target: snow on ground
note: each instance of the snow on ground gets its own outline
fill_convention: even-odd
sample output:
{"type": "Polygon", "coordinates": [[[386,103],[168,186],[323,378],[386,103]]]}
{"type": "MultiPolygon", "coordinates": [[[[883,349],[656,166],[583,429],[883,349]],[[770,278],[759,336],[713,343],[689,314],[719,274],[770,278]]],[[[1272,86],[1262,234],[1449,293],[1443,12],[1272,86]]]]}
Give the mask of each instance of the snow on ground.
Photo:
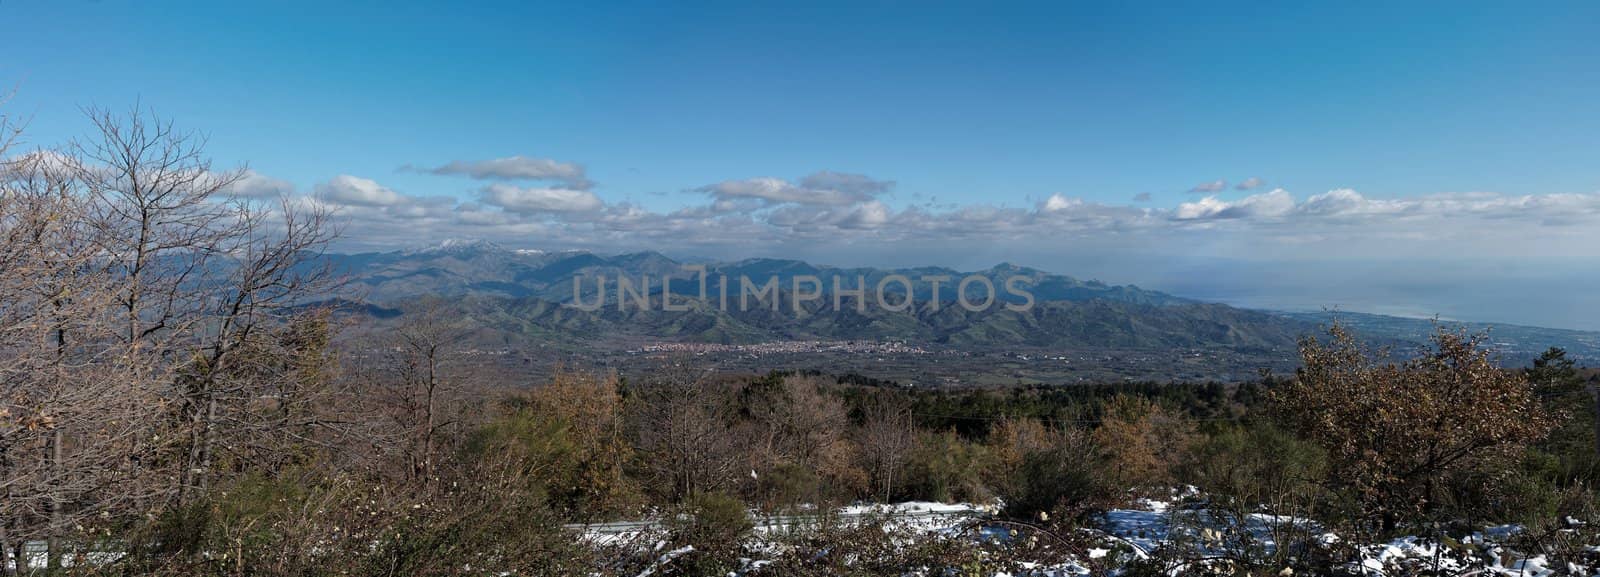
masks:
{"type": "Polygon", "coordinates": [[[1374,577],[1401,574],[1420,568],[1444,574],[1532,577],[1550,577],[1558,575],[1577,575],[1600,576],[1600,568],[1574,565],[1559,567],[1544,555],[1525,556],[1502,545],[1523,529],[1516,525],[1503,525],[1485,529],[1462,539],[1461,546],[1455,548],[1445,547],[1435,541],[1412,536],[1402,537],[1383,544],[1363,547],[1361,567],[1363,574],[1374,577]]]}
{"type": "Polygon", "coordinates": [[[1106,513],[1102,528],[1112,535],[1123,538],[1143,552],[1147,553],[1153,550],[1168,539],[1168,517],[1164,511],[1121,509],[1115,509],[1106,513]]]}
{"type": "MultiPolygon", "coordinates": [[[[1082,558],[1048,566],[1025,563],[1023,575],[1047,577],[1090,575],[1092,565],[1103,568],[1119,542],[1133,549],[1133,558],[1145,558],[1175,544],[1193,548],[1188,554],[1199,556],[1220,555],[1244,542],[1269,553],[1278,546],[1278,539],[1291,537],[1298,542],[1310,541],[1311,546],[1330,550],[1344,541],[1336,534],[1324,531],[1314,520],[1253,512],[1230,524],[1225,515],[1208,510],[1192,487],[1165,499],[1140,499],[1130,508],[1109,510],[1101,516],[1097,527],[1107,538],[1105,546],[1091,546],[1082,558]]],[[[1490,527],[1446,546],[1426,537],[1406,536],[1385,543],[1358,545],[1359,560],[1346,568],[1365,577],[1411,576],[1423,570],[1435,574],[1536,577],[1584,575],[1600,577],[1600,568],[1556,567],[1543,555],[1528,556],[1509,549],[1506,544],[1522,529],[1515,525],[1490,527]]],[[[836,510],[832,520],[843,521],[889,518],[899,528],[929,533],[955,534],[971,527],[970,522],[996,513],[998,506],[961,503],[910,502],[886,505],[853,505],[836,510]]],[[[758,558],[746,560],[749,570],[762,566],[764,553],[777,553],[778,540],[758,537],[801,528],[822,518],[817,515],[755,516],[757,539],[749,551],[758,558]]],[[[621,544],[660,528],[656,523],[642,521],[589,526],[584,530],[592,544],[621,544]]],[[[1001,525],[981,526],[973,538],[988,541],[1005,541],[1012,533],[1001,525]]],[[[661,555],[663,562],[686,552],[674,549],[661,555]]],[[[655,544],[658,552],[665,550],[665,542],[655,544]]],[[[1013,577],[1003,572],[993,577],[1013,577]]]]}
{"type": "Polygon", "coordinates": [[[839,513],[843,515],[891,514],[954,514],[993,513],[996,508],[992,505],[981,505],[966,503],[944,504],[946,503],[913,501],[887,505],[875,504],[853,505],[840,508],[839,513]]]}
{"type": "MultiPolygon", "coordinates": [[[[1415,536],[1400,537],[1385,543],[1360,546],[1360,562],[1353,569],[1368,577],[1384,577],[1415,574],[1420,569],[1444,575],[1483,575],[1529,577],[1552,577],[1556,575],[1586,575],[1600,577],[1600,568],[1575,567],[1557,568],[1543,555],[1525,556],[1503,545],[1522,530],[1514,524],[1487,528],[1462,539],[1458,548],[1444,547],[1436,540],[1415,536]]],[[[1180,506],[1176,501],[1142,500],[1135,509],[1113,509],[1104,515],[1101,528],[1110,534],[1124,539],[1147,553],[1177,539],[1196,541],[1202,555],[1219,553],[1205,538],[1226,538],[1222,533],[1208,533],[1225,529],[1227,525],[1203,508],[1180,506]]],[[[1341,542],[1339,535],[1323,531],[1311,520],[1255,513],[1248,516],[1244,527],[1267,552],[1276,547],[1275,535],[1287,530],[1311,537],[1311,541],[1323,547],[1330,547],[1341,542]]]]}

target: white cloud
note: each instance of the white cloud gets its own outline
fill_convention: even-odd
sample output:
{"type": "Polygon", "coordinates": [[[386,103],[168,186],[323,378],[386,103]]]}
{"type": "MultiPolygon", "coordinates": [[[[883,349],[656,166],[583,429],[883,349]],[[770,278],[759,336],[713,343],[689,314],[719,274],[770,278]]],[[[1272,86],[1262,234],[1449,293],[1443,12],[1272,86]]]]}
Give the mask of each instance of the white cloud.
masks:
{"type": "Polygon", "coordinates": [[[1226,189],[1228,183],[1224,180],[1219,179],[1214,181],[1199,184],[1189,189],[1189,193],[1213,193],[1222,191],[1226,189]]]}
{"type": "Polygon", "coordinates": [[[1232,202],[1221,200],[1214,196],[1208,196],[1196,202],[1181,203],[1174,213],[1174,218],[1178,220],[1231,219],[1257,217],[1281,217],[1295,209],[1295,202],[1292,196],[1282,189],[1276,189],[1270,192],[1253,195],[1232,202]]]}
{"type": "Polygon", "coordinates": [[[697,189],[698,191],[707,193],[720,200],[758,199],[770,204],[790,203],[804,205],[849,205],[868,200],[870,196],[859,192],[812,188],[797,186],[779,178],[764,177],[739,180],[725,181],[697,189]]]}
{"type": "Polygon", "coordinates": [[[40,149],[12,157],[6,158],[0,158],[0,168],[23,173],[37,171],[38,174],[51,174],[64,175],[82,165],[75,157],[52,150],[40,149]]]}
{"type": "Polygon", "coordinates": [[[890,221],[890,209],[883,203],[876,201],[872,201],[857,206],[840,221],[840,226],[847,228],[868,229],[881,227],[890,221]]]}
{"type": "Polygon", "coordinates": [[[1081,199],[1066,197],[1058,193],[1052,195],[1041,204],[1040,210],[1047,212],[1053,212],[1066,210],[1083,205],[1085,203],[1081,199]]]}
{"type": "Polygon", "coordinates": [[[1321,194],[1313,195],[1298,207],[1299,212],[1306,215],[1334,217],[1361,215],[1395,214],[1408,210],[1408,203],[1403,201],[1374,201],[1351,189],[1336,189],[1321,194]]]}
{"type": "Polygon", "coordinates": [[[496,206],[513,213],[551,213],[582,212],[599,210],[605,203],[591,192],[581,190],[554,188],[526,188],[496,183],[483,189],[481,200],[486,204],[496,206]]]}
{"type": "Polygon", "coordinates": [[[456,160],[442,166],[423,170],[430,173],[442,175],[459,175],[481,180],[550,180],[566,183],[569,188],[589,188],[590,183],[587,178],[585,169],[582,165],[542,158],[517,156],[477,161],[456,160]]]}
{"type": "Polygon", "coordinates": [[[817,190],[829,190],[868,195],[875,195],[887,192],[895,186],[895,181],[876,180],[862,174],[844,173],[829,171],[820,171],[802,178],[799,184],[802,188],[817,190]]]}
{"type": "Polygon", "coordinates": [[[712,212],[717,213],[751,212],[763,208],[768,203],[756,198],[716,198],[708,209],[712,212]]]}
{"type": "Polygon", "coordinates": [[[1241,191],[1250,190],[1260,187],[1266,184],[1264,180],[1258,177],[1250,177],[1237,184],[1234,188],[1241,191]]]}
{"type": "Polygon", "coordinates": [[[342,205],[376,207],[397,205],[408,201],[407,197],[379,184],[374,180],[348,175],[340,175],[316,186],[317,194],[328,201],[342,205]]]}
{"type": "Polygon", "coordinates": [[[852,247],[908,251],[947,247],[933,255],[1041,250],[1048,245],[1066,251],[1144,251],[1149,254],[1206,254],[1231,258],[1340,256],[1527,253],[1600,256],[1600,193],[1517,195],[1478,192],[1375,198],[1347,189],[1330,190],[1299,200],[1282,188],[1235,198],[1215,194],[1161,207],[1142,195],[1122,204],[1105,204],[1055,193],[1028,207],[926,203],[901,205],[882,198],[893,184],[857,175],[821,172],[792,181],[777,178],[735,179],[696,189],[710,197],[700,203],[668,208],[624,202],[609,204],[588,190],[489,183],[473,201],[403,195],[369,180],[344,174],[316,187],[326,201],[343,207],[340,214],[350,222],[345,238],[364,245],[407,244],[448,237],[486,238],[510,245],[623,251],[649,248],[704,255],[785,254],[796,249],[848,256],[852,247]]]}
{"type": "Polygon", "coordinates": [[[248,198],[273,198],[288,195],[294,192],[293,184],[283,180],[270,177],[251,170],[246,170],[241,176],[226,192],[232,196],[248,198]]]}
{"type": "Polygon", "coordinates": [[[774,177],[766,177],[724,181],[694,189],[713,196],[720,211],[741,210],[748,211],[779,204],[789,204],[819,206],[845,206],[868,202],[892,189],[896,183],[892,181],[878,180],[859,174],[820,171],[801,178],[798,184],[774,177]],[[752,199],[760,204],[751,204],[752,199]]]}

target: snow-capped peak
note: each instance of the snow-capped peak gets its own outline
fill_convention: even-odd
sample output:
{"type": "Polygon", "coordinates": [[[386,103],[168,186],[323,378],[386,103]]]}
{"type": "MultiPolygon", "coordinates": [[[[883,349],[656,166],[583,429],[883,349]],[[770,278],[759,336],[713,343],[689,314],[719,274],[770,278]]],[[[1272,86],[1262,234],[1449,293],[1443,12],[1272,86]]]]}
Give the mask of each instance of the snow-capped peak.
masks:
{"type": "Polygon", "coordinates": [[[497,244],[483,239],[462,239],[450,238],[430,246],[404,251],[409,254],[458,253],[483,251],[490,252],[500,252],[506,250],[497,244]]]}

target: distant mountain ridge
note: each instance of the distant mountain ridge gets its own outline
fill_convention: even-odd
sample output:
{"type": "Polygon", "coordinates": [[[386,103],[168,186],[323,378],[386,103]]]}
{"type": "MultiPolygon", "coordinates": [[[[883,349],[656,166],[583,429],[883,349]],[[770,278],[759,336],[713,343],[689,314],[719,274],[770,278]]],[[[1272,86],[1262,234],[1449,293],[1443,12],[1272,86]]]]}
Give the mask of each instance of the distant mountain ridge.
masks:
{"type": "MultiPolygon", "coordinates": [[[[999,288],[1008,277],[1020,276],[1029,280],[1028,290],[1037,300],[1079,302],[1102,300],[1159,306],[1199,302],[1130,285],[1114,286],[1095,280],[1086,281],[1005,263],[980,271],[964,272],[942,267],[895,269],[830,267],[790,259],[754,258],[732,262],[682,263],[652,250],[611,256],[582,251],[549,252],[507,249],[491,242],[450,240],[431,247],[379,253],[331,254],[322,257],[336,272],[353,278],[366,299],[381,303],[420,296],[535,298],[561,303],[573,301],[576,280],[580,295],[592,295],[598,278],[603,276],[613,283],[624,275],[635,282],[649,276],[653,294],[661,293],[662,279],[669,279],[674,295],[700,295],[700,272],[683,268],[684,264],[704,265],[709,298],[719,298],[717,278],[729,278],[729,295],[736,295],[741,276],[759,284],[776,277],[780,288],[792,289],[795,276],[819,278],[823,295],[831,296],[837,279],[841,288],[854,289],[859,277],[871,292],[886,276],[901,275],[911,280],[916,301],[955,301],[958,281],[967,275],[982,275],[999,288]],[[933,299],[932,284],[922,278],[949,277],[938,288],[938,299],[933,299]]],[[[969,295],[975,298],[986,294],[982,284],[974,284],[969,295]]],[[[887,283],[886,293],[903,294],[900,283],[887,283]]],[[[614,298],[614,283],[608,289],[614,298]]]]}
{"type": "MultiPolygon", "coordinates": [[[[806,339],[893,340],[979,347],[1100,348],[1147,350],[1214,349],[1277,357],[1292,357],[1299,337],[1316,333],[1336,316],[1378,343],[1419,343],[1433,327],[1429,321],[1353,313],[1277,313],[1203,302],[1131,285],[1112,285],[1005,263],[984,270],[965,272],[943,267],[887,268],[821,266],[793,259],[755,258],[729,262],[683,263],[651,250],[610,256],[583,251],[511,250],[489,242],[452,240],[429,247],[385,252],[322,255],[320,262],[352,280],[349,298],[369,302],[375,318],[389,318],[419,297],[440,297],[488,342],[584,342],[603,337],[722,343],[747,343],[806,339]],[[975,313],[955,306],[956,282],[968,275],[982,276],[999,288],[1009,277],[1023,277],[1036,302],[1029,311],[1012,311],[998,305],[975,313]],[[915,306],[900,313],[879,305],[875,287],[891,274],[910,278],[915,306]],[[758,284],[777,278],[780,310],[758,305],[743,311],[738,305],[740,277],[758,284]],[[649,278],[649,310],[616,306],[616,280],[625,276],[637,285],[649,278]],[[823,296],[791,309],[795,277],[819,279],[823,296]],[[573,306],[575,280],[583,303],[594,303],[599,277],[608,279],[605,307],[590,312],[573,306]],[[672,302],[688,309],[674,312],[662,306],[663,279],[670,284],[672,302]],[[835,308],[834,279],[846,290],[867,286],[865,296],[841,293],[835,308]],[[701,273],[683,265],[704,266],[707,298],[701,300],[701,273]],[[729,278],[727,305],[723,305],[718,279],[729,278]],[[935,293],[927,277],[946,277],[935,293]]],[[[1562,346],[1579,358],[1600,362],[1600,334],[1513,326],[1496,334],[1496,341],[1515,363],[1550,346],[1562,346]]],[[[885,282],[887,303],[901,303],[905,292],[900,282],[885,282]]],[[[1015,296],[997,292],[1000,301],[1017,302],[1015,296]]],[[[974,298],[983,299],[982,283],[975,283],[974,298]]]]}

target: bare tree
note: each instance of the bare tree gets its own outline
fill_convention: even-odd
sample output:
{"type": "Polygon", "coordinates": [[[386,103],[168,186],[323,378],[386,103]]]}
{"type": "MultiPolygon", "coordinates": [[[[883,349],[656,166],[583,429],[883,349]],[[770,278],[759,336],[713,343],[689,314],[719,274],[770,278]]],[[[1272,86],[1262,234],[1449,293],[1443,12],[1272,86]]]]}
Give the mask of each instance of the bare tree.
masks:
{"type": "Polygon", "coordinates": [[[252,205],[225,195],[242,171],[214,172],[203,154],[203,139],[136,111],[126,117],[91,109],[96,135],[60,151],[39,151],[5,161],[0,172],[0,364],[0,478],[6,495],[0,511],[10,544],[43,537],[50,541],[50,565],[59,564],[66,530],[91,530],[95,520],[150,514],[173,501],[188,500],[205,488],[220,438],[246,438],[253,432],[236,426],[293,368],[282,364],[274,377],[241,365],[238,352],[261,350],[307,301],[328,286],[327,272],[304,266],[334,235],[324,207],[286,202],[276,207],[252,205]]]}
{"type": "Polygon", "coordinates": [[[229,271],[224,283],[203,282],[201,301],[208,305],[199,311],[198,352],[178,390],[188,431],[185,491],[204,491],[218,451],[219,428],[248,423],[236,415],[264,397],[282,392],[281,378],[295,379],[295,374],[274,374],[256,370],[236,370],[234,366],[248,362],[236,353],[258,349],[274,340],[271,329],[282,326],[309,297],[326,294],[333,281],[325,268],[300,266],[311,256],[317,256],[331,239],[332,229],[327,225],[328,211],[315,205],[303,208],[285,200],[274,213],[241,205],[230,215],[232,236],[222,237],[215,247],[231,258],[221,265],[229,271]]]}
{"type": "Polygon", "coordinates": [[[92,222],[99,228],[97,251],[105,269],[119,281],[118,304],[123,314],[123,339],[136,349],[151,339],[180,339],[190,334],[187,324],[199,322],[207,304],[196,287],[206,284],[201,276],[226,255],[231,241],[248,234],[249,220],[235,218],[241,205],[229,201],[224,193],[244,175],[242,168],[217,172],[203,153],[205,139],[198,134],[177,130],[171,123],[136,109],[123,116],[101,108],[85,111],[96,129],[92,137],[71,144],[77,174],[91,197],[92,222]]]}
{"type": "Polygon", "coordinates": [[[94,108],[87,113],[96,129],[94,137],[74,143],[77,175],[86,185],[97,242],[96,253],[104,273],[116,280],[115,301],[123,319],[120,337],[131,358],[152,359],[133,366],[133,380],[165,383],[180,433],[171,439],[181,471],[175,497],[182,503],[206,488],[218,450],[219,429],[226,423],[239,423],[234,415],[264,394],[260,371],[235,370],[235,352],[249,350],[265,327],[281,326],[306,300],[322,295],[334,281],[325,269],[302,265],[320,254],[336,233],[326,206],[284,200],[275,206],[261,206],[229,197],[226,192],[244,175],[243,169],[215,170],[204,152],[205,138],[135,109],[125,116],[94,108]]]}
{"type": "Polygon", "coordinates": [[[391,417],[400,430],[407,473],[413,478],[430,479],[434,478],[442,433],[448,429],[462,427],[466,381],[463,372],[468,368],[457,362],[465,332],[461,324],[451,317],[436,300],[427,300],[404,314],[390,336],[380,341],[384,349],[380,369],[373,372],[379,380],[375,388],[384,395],[391,417]]]}
{"type": "Polygon", "coordinates": [[[114,512],[128,506],[144,485],[128,482],[138,473],[137,459],[149,450],[149,416],[156,405],[147,390],[118,377],[130,363],[128,355],[112,340],[105,314],[113,304],[114,281],[97,268],[98,230],[87,217],[91,208],[68,156],[40,151],[6,163],[1,181],[0,230],[6,241],[0,261],[0,294],[4,329],[0,329],[0,373],[5,419],[0,429],[0,459],[7,498],[0,508],[16,542],[44,537],[50,544],[50,566],[60,561],[60,535],[90,514],[114,512]]]}
{"type": "MultiPolygon", "coordinates": [[[[763,479],[779,480],[767,474],[786,467],[803,471],[842,489],[861,487],[866,474],[855,465],[855,446],[848,437],[850,428],[849,413],[842,399],[824,390],[825,382],[820,377],[790,375],[780,378],[761,379],[746,385],[741,392],[742,406],[751,422],[741,425],[751,433],[740,436],[748,451],[751,471],[762,471],[757,484],[763,479]]],[[[763,488],[764,498],[804,498],[813,501],[821,495],[775,495],[763,488]]]]}
{"type": "Polygon", "coordinates": [[[665,496],[674,500],[686,499],[707,491],[724,488],[733,481],[739,462],[731,427],[733,407],[725,390],[710,381],[704,372],[691,370],[680,366],[656,372],[648,380],[632,389],[628,400],[629,420],[636,446],[644,458],[642,462],[653,487],[665,489],[665,496]]]}
{"type": "Polygon", "coordinates": [[[910,404],[906,399],[898,395],[880,392],[872,401],[859,432],[859,442],[864,462],[871,475],[874,486],[881,491],[882,498],[886,502],[893,497],[893,491],[898,474],[905,466],[916,443],[916,432],[912,418],[910,404]]]}

